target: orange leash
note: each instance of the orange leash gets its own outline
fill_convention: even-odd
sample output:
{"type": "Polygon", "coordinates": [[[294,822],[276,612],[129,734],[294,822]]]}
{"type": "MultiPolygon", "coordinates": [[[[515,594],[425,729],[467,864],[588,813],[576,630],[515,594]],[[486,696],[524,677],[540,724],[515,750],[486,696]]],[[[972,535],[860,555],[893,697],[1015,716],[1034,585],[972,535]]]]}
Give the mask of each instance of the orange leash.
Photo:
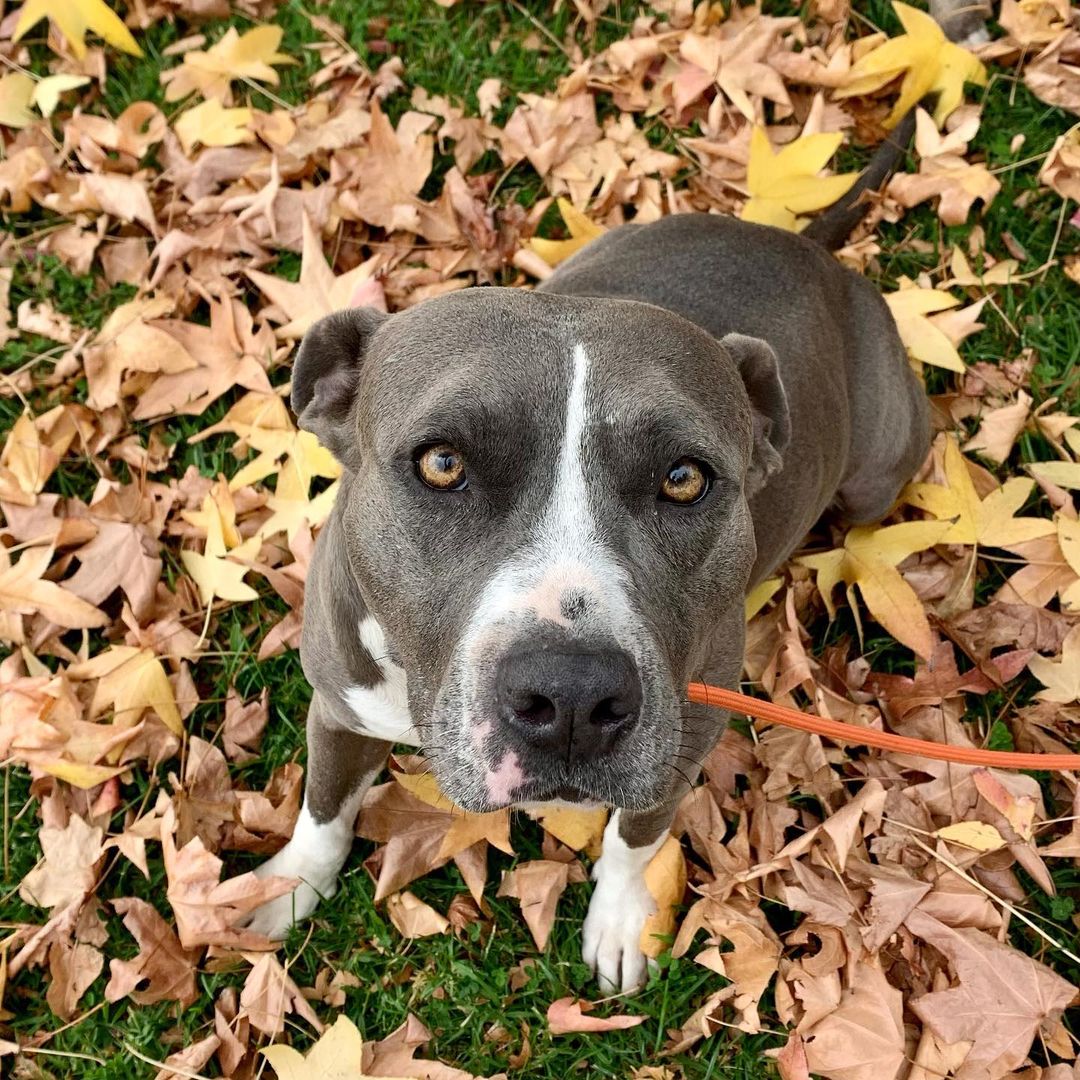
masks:
{"type": "Polygon", "coordinates": [[[688,688],[689,699],[697,703],[729,709],[771,723],[775,723],[847,743],[858,744],[962,764],[990,766],[1001,768],[1067,771],[1080,769],[1080,754],[1051,754],[998,751],[940,744],[871,729],[844,722],[809,714],[704,683],[691,683],[688,688]]]}

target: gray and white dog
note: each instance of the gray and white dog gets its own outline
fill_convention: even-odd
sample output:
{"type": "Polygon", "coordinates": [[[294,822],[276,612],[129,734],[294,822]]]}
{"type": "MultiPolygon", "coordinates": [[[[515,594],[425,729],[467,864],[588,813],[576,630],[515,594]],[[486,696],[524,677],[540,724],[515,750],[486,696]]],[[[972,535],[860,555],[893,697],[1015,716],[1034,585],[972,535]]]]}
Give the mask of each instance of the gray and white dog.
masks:
{"type": "MultiPolygon", "coordinates": [[[[471,812],[552,801],[612,807],[583,934],[585,958],[606,988],[632,989],[647,975],[638,939],[653,904],[642,874],[665,837],[680,799],[724,727],[725,714],[687,703],[686,685],[696,678],[735,688],[744,652],[744,595],[788,556],[827,508],[856,524],[882,517],[928,451],[928,408],[888,309],[872,285],[828,254],[862,213],[854,195],[802,235],[701,213],[612,230],[576,255],[534,291],[479,287],[431,300],[396,315],[356,308],[324,318],[307,333],[295,363],[292,398],[302,428],[314,432],[344,465],[341,494],[317,542],[308,580],[301,657],[314,694],[308,718],[308,776],[304,806],[290,842],[258,872],[302,879],[296,890],[256,911],[252,927],[278,937],[329,895],[349,852],[360,802],[395,742],[422,747],[446,796],[471,812]]],[[[910,122],[873,162],[860,189],[880,182],[907,140],[910,122]]]]}

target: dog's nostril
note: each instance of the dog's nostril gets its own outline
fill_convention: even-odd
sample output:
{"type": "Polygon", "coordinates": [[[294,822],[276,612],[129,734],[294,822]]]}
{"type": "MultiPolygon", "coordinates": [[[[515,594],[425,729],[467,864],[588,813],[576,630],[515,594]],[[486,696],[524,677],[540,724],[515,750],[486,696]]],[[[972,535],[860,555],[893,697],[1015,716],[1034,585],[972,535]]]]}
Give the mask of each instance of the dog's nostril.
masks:
{"type": "Polygon", "coordinates": [[[615,697],[608,697],[599,702],[593,709],[590,715],[590,722],[599,726],[620,724],[628,718],[633,710],[628,706],[627,702],[615,697]]]}
{"type": "Polygon", "coordinates": [[[512,705],[515,715],[520,719],[539,726],[549,725],[553,723],[556,718],[556,707],[550,699],[542,695],[536,694],[528,694],[520,696],[512,705]]]}

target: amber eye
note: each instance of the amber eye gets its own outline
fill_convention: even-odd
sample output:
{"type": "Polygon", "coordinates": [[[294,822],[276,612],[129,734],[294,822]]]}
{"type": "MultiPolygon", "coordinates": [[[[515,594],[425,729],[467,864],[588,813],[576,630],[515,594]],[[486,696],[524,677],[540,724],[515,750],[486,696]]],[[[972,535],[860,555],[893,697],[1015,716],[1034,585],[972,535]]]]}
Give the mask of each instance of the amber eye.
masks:
{"type": "Polygon", "coordinates": [[[455,447],[446,443],[439,443],[428,447],[420,451],[416,459],[417,472],[422,481],[431,488],[441,491],[455,491],[463,489],[468,484],[463,456],[455,447]]]}
{"type": "Polygon", "coordinates": [[[659,497],[664,500],[682,505],[689,505],[697,502],[705,496],[709,489],[709,475],[704,465],[691,458],[685,457],[675,462],[668,470],[660,486],[659,497]]]}

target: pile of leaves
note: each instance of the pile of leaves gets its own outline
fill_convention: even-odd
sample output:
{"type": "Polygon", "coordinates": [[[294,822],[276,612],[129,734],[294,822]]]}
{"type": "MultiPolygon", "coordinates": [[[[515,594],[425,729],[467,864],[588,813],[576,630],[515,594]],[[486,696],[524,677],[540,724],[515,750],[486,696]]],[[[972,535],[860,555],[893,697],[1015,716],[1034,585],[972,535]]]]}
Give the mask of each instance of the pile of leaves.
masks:
{"type": "MultiPolygon", "coordinates": [[[[0,963],[0,1052],[19,1076],[50,1076],[56,1037],[114,1002],[167,1006],[183,1027],[159,1039],[173,1050],[165,1064],[129,1045],[114,1050],[156,1076],[255,1076],[269,1061],[280,1077],[473,1075],[418,1055],[434,1035],[411,1013],[395,1032],[373,1031],[347,1002],[361,984],[339,956],[322,956],[308,985],[292,976],[303,927],[285,952],[242,927],[246,913],[288,887],[245,870],[286,842],[299,808],[303,778],[297,647],[311,545],[334,500],[341,468],[286,409],[291,349],[316,318],[351,304],[396,310],[471,284],[529,285],[605,228],[697,209],[795,228],[847,191],[865,154],[929,91],[938,94],[934,116],[920,108],[914,150],[839,257],[892,283],[885,296],[935,406],[934,450],[886,524],[823,533],[749,599],[746,687],[779,703],[935,741],[1036,751],[1071,750],[1080,736],[1080,427],[1075,310],[1069,357],[1024,342],[1067,313],[1023,309],[1048,279],[1076,302],[1080,135],[1063,110],[1080,113],[1080,27],[1066,0],[1002,0],[999,35],[974,55],[948,43],[926,14],[897,2],[891,37],[842,0],[816,0],[805,19],[720,3],[661,0],[633,12],[595,0],[519,12],[517,48],[556,60],[565,74],[541,93],[486,76],[455,98],[412,83],[393,20],[260,0],[131,0],[119,15],[100,0],[28,0],[0,19],[0,204],[8,230],[0,247],[3,444],[0,462],[1,759],[5,765],[0,963]],[[980,127],[996,81],[1044,105],[1052,146],[1026,158],[1027,131],[1009,130],[1006,166],[990,168],[980,127]],[[1014,170],[1030,179],[1013,228],[989,236],[979,223],[1014,170]],[[1041,262],[1025,248],[1024,216],[1048,218],[1054,242],[1041,262]],[[929,232],[907,227],[914,207],[937,216],[929,232]]],[[[1062,1080],[1075,1074],[1077,1043],[1062,1014],[1075,999],[1080,793],[1073,775],[1018,774],[835,746],[814,735],[734,724],[715,750],[649,874],[661,911],[645,937],[664,980],[687,965],[702,976],[680,1014],[666,1014],[655,1053],[627,1065],[639,1077],[679,1077],[727,1031],[765,1035],[784,1080],[958,1077],[1062,1080]]],[[[505,977],[506,1003],[536,979],[552,939],[578,930],[555,920],[562,895],[582,893],[604,817],[559,810],[511,825],[509,812],[463,815],[436,790],[420,756],[397,756],[361,811],[363,893],[395,928],[391,939],[368,939],[358,919],[355,948],[386,958],[416,938],[445,938],[453,951],[485,950],[509,929],[492,902],[516,899],[535,945],[505,977]],[[441,906],[419,896],[431,876],[455,889],[441,906]]],[[[483,1041],[503,1072],[526,1069],[537,1040],[639,1025],[634,1001],[592,1009],[575,974],[530,1031],[487,1030],[483,1041]]],[[[342,898],[324,904],[315,920],[350,918],[342,898]]]]}

